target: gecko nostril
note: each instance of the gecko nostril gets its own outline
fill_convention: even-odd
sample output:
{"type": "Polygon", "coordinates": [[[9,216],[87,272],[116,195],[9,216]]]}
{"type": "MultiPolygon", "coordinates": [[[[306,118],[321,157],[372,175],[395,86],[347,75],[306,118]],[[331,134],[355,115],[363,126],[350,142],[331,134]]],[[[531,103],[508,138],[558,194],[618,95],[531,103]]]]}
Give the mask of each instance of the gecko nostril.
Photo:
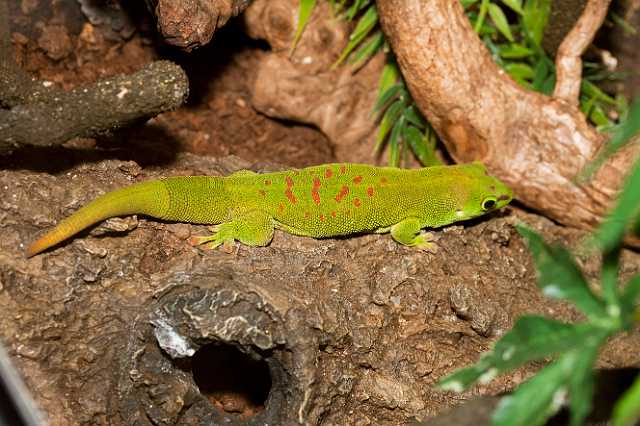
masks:
{"type": "Polygon", "coordinates": [[[498,200],[503,201],[505,201],[509,199],[509,196],[504,194],[498,197],[498,200]]]}

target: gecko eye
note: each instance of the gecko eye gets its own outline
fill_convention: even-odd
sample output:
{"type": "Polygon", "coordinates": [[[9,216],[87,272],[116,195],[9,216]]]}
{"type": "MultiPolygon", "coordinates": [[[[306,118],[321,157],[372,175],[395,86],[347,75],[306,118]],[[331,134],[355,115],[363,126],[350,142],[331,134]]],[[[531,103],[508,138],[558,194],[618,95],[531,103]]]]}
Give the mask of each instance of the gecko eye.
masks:
{"type": "Polygon", "coordinates": [[[496,204],[496,198],[494,197],[489,197],[482,201],[482,209],[486,211],[492,209],[496,204]]]}

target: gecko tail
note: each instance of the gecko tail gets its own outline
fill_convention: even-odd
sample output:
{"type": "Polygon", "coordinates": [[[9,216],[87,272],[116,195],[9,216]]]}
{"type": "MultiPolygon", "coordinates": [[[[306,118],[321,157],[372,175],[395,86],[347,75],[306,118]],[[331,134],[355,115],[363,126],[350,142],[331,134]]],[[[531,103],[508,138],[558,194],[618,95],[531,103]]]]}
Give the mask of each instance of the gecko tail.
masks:
{"type": "Polygon", "coordinates": [[[44,251],[62,242],[81,231],[101,221],[112,217],[136,214],[141,214],[162,219],[165,215],[169,208],[170,196],[163,181],[155,180],[140,183],[102,195],[62,221],[55,227],[30,245],[26,251],[26,256],[31,257],[44,251]]]}

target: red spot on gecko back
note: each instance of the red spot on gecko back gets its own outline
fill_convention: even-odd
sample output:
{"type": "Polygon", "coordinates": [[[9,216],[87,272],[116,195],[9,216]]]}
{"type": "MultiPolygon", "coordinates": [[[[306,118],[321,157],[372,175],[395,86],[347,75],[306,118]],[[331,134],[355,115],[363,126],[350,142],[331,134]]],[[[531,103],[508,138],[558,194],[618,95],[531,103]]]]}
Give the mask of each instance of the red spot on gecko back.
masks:
{"type": "Polygon", "coordinates": [[[285,207],[283,203],[281,203],[283,202],[279,203],[279,211],[282,212],[284,211],[285,207]]]}
{"type": "Polygon", "coordinates": [[[359,198],[355,198],[353,201],[353,203],[355,207],[359,207],[361,206],[361,202],[359,198]]]}
{"type": "Polygon", "coordinates": [[[349,187],[345,185],[343,185],[340,191],[335,197],[336,202],[341,202],[341,201],[344,197],[348,195],[349,191],[349,187]]]}
{"type": "Polygon", "coordinates": [[[285,180],[286,182],[287,187],[290,188],[292,187],[294,183],[292,178],[290,176],[286,176],[285,180]]]}
{"type": "Polygon", "coordinates": [[[331,213],[330,213],[332,217],[336,217],[336,211],[331,211],[331,213]]]}
{"type": "Polygon", "coordinates": [[[362,182],[363,178],[361,175],[357,175],[359,176],[355,176],[353,179],[354,184],[358,185],[359,184],[362,182]]]}
{"type": "Polygon", "coordinates": [[[374,193],[374,188],[371,186],[370,185],[367,189],[367,194],[369,197],[373,197],[374,193]]]}
{"type": "Polygon", "coordinates": [[[325,176],[328,180],[332,175],[333,177],[333,170],[329,169],[328,169],[324,171],[324,178],[325,176]]]}
{"type": "Polygon", "coordinates": [[[319,218],[321,222],[322,221],[325,221],[326,218],[325,217],[322,213],[319,218]]]}
{"type": "Polygon", "coordinates": [[[320,179],[316,177],[313,181],[313,186],[311,192],[312,198],[315,204],[319,205],[321,201],[320,196],[318,191],[319,187],[320,189],[321,183],[320,179]]]}
{"type": "Polygon", "coordinates": [[[285,192],[286,197],[287,197],[292,204],[296,204],[297,202],[297,200],[290,188],[286,188],[288,189],[285,192]]]}
{"type": "Polygon", "coordinates": [[[341,165],[339,171],[340,169],[340,174],[345,174],[346,172],[346,167],[345,165],[341,165]]]}

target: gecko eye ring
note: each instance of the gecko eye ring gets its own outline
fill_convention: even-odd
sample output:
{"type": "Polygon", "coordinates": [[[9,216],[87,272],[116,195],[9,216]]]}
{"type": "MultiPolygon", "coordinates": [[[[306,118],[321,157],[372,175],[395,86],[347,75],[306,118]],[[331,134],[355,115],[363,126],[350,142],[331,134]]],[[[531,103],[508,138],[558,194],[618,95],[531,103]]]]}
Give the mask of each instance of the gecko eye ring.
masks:
{"type": "Polygon", "coordinates": [[[496,203],[496,199],[492,197],[488,197],[490,198],[486,198],[482,203],[482,207],[484,211],[489,210],[494,207],[495,207],[496,203]]]}

